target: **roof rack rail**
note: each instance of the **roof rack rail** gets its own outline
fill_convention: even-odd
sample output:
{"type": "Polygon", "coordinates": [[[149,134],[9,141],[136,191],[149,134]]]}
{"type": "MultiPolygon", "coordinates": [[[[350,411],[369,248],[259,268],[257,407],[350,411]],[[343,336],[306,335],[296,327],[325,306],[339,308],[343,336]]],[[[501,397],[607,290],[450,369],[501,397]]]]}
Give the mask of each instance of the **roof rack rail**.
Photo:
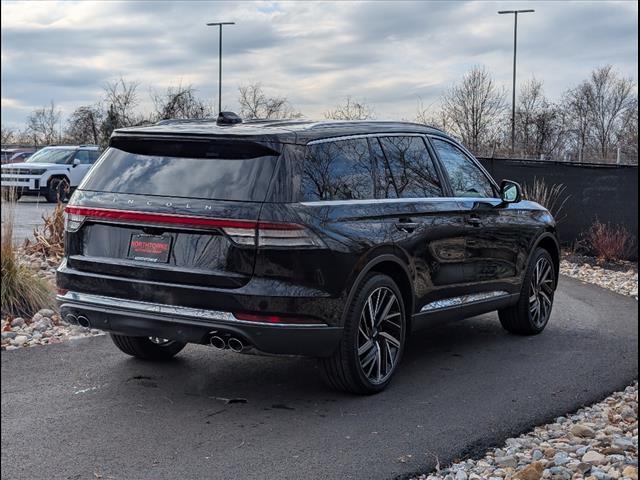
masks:
{"type": "Polygon", "coordinates": [[[166,119],[157,121],[154,125],[169,125],[174,124],[191,123],[214,122],[216,121],[216,118],[210,117],[198,119],[166,119]]]}

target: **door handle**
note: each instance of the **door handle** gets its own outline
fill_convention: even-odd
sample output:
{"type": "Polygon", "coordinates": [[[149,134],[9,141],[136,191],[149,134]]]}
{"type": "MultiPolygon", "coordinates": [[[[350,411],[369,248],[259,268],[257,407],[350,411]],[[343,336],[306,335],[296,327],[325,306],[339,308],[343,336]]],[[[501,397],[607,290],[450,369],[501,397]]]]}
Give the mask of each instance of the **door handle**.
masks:
{"type": "Polygon", "coordinates": [[[397,229],[409,233],[413,232],[419,225],[420,224],[416,222],[412,222],[411,219],[400,219],[395,225],[397,229]]]}
{"type": "Polygon", "coordinates": [[[475,216],[471,216],[473,217],[468,217],[466,220],[467,223],[472,225],[475,226],[481,226],[482,224],[482,222],[480,218],[475,216]]]}

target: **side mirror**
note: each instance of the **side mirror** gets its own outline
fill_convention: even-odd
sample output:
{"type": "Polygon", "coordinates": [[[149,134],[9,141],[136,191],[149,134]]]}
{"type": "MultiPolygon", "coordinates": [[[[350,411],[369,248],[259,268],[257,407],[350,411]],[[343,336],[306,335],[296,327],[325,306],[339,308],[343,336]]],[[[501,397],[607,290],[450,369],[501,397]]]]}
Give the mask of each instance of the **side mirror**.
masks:
{"type": "Polygon", "coordinates": [[[81,164],[81,163],[80,159],[76,158],[74,158],[73,162],[73,166],[76,166],[81,164]]]}
{"type": "Polygon", "coordinates": [[[502,180],[500,187],[500,196],[503,203],[516,203],[522,200],[522,192],[521,188],[519,184],[510,180],[502,180]]]}

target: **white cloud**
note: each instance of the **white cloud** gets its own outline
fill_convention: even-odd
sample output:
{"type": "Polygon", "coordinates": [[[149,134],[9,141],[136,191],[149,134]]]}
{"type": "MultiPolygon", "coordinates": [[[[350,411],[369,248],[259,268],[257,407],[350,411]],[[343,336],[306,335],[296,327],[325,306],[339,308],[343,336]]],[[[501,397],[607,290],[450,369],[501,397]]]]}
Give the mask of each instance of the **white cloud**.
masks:
{"type": "MultiPolygon", "coordinates": [[[[2,122],[22,123],[26,111],[54,100],[68,113],[76,106],[97,101],[104,84],[121,76],[140,82],[140,93],[149,108],[148,92],[179,83],[192,84],[213,103],[217,90],[217,30],[203,25],[208,21],[226,20],[238,22],[224,31],[224,104],[234,110],[238,85],[260,80],[269,94],[287,96],[295,108],[310,117],[318,117],[348,95],[369,100],[379,118],[413,118],[419,96],[427,106],[474,64],[485,64],[499,83],[510,89],[513,17],[496,14],[497,10],[513,8],[516,2],[338,2],[110,2],[3,2],[2,7],[2,122]]],[[[545,82],[546,92],[553,98],[586,77],[594,67],[611,63],[623,74],[635,77],[637,69],[637,2],[530,2],[536,13],[523,15],[519,21],[518,77],[521,81],[534,75],[545,82]]]]}

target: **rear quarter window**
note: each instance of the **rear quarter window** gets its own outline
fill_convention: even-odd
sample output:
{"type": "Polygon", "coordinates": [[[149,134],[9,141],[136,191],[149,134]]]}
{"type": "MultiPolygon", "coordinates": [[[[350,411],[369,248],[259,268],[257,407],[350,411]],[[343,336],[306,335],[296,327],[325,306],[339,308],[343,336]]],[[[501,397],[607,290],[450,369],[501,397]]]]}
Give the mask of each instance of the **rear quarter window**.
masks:
{"type": "Polygon", "coordinates": [[[370,154],[369,146],[366,138],[321,142],[307,146],[300,173],[300,186],[302,201],[335,200],[368,199],[374,198],[374,189],[376,170],[370,154]]]}

